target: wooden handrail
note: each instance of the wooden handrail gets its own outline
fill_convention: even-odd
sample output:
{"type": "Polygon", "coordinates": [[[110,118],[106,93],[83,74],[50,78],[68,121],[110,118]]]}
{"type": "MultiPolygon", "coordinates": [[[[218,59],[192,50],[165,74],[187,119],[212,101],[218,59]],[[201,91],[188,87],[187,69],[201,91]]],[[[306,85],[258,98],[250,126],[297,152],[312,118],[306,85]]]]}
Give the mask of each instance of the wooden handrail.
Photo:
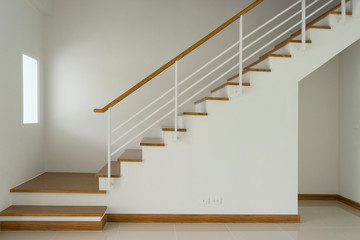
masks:
{"type": "Polygon", "coordinates": [[[251,4],[243,10],[230,19],[213,31],[200,40],[180,54],[171,60],[163,66],[141,81],[134,86],[101,109],[94,109],[94,112],[99,113],[103,113],[107,111],[111,107],[112,107],[124,99],[138,89],[144,85],[162,72],[171,66],[177,61],[184,57],[200,46],[214,36],[238,19],[242,15],[243,15],[265,0],[257,0],[251,4]]]}

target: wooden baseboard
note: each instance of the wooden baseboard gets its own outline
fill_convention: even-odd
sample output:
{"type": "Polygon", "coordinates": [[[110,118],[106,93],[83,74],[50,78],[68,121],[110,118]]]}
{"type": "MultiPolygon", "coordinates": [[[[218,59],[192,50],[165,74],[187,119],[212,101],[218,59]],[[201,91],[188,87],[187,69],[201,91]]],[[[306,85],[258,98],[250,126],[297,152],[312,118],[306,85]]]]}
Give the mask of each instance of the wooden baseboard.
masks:
{"type": "Polygon", "coordinates": [[[338,196],[340,195],[334,194],[299,194],[298,196],[298,200],[338,200],[338,196]]]}
{"type": "Polygon", "coordinates": [[[3,222],[0,222],[0,227],[1,231],[102,231],[103,227],[106,222],[104,221],[97,222],[91,221],[84,222],[74,221],[7,221],[3,222]]]}
{"type": "Polygon", "coordinates": [[[298,200],[335,200],[343,203],[358,210],[360,210],[360,203],[357,202],[337,194],[299,194],[298,196],[298,200]]]}
{"type": "Polygon", "coordinates": [[[300,223],[300,215],[198,215],[176,214],[107,214],[107,222],[120,222],[143,223],[300,223]]]}
{"type": "Polygon", "coordinates": [[[358,210],[360,210],[360,203],[354,201],[344,197],[340,195],[338,195],[338,199],[337,200],[345,204],[358,210]]]}

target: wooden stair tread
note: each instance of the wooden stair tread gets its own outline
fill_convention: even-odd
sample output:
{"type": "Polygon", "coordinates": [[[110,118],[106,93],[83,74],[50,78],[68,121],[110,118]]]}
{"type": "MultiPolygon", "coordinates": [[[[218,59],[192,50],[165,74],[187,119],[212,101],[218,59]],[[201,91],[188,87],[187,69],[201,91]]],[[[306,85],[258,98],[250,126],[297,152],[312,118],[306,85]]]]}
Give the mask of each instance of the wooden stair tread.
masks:
{"type": "Polygon", "coordinates": [[[229,98],[223,97],[225,98],[217,97],[205,97],[193,103],[196,104],[201,103],[201,102],[209,100],[222,101],[229,101],[229,98]]]}
{"type": "MultiPolygon", "coordinates": [[[[216,88],[212,90],[211,89],[211,93],[213,93],[227,86],[239,86],[239,83],[233,82],[227,82],[223,84],[216,88]]],[[[242,86],[250,86],[250,83],[242,83],[242,86]]],[[[230,81],[238,77],[238,74],[235,78],[235,75],[234,78],[229,79],[226,81],[230,81]]]]}
{"type": "Polygon", "coordinates": [[[206,116],[209,114],[207,113],[193,112],[184,112],[181,114],[178,115],[181,116],[186,115],[193,116],[206,116]]]}
{"type": "MultiPolygon", "coordinates": [[[[162,131],[175,131],[175,128],[162,128],[162,131]]],[[[187,132],[187,129],[182,128],[178,128],[177,131],[180,132],[187,132]]]]}
{"type": "MultiPolygon", "coordinates": [[[[263,55],[257,60],[246,67],[244,68],[243,73],[244,74],[248,72],[250,68],[256,65],[261,62],[267,58],[272,54],[288,44],[289,43],[301,43],[301,40],[295,40],[293,39],[301,34],[301,30],[298,30],[289,37],[280,43],[276,45],[273,49],[263,55]]],[[[310,27],[311,26],[320,21],[326,17],[340,7],[341,7],[341,3],[335,6],[327,12],[323,14],[317,18],[308,23],[306,28],[309,29],[310,27]]],[[[229,79],[228,81],[230,81],[236,78],[240,75],[237,74],[229,79]]],[[[306,40],[306,43],[312,43],[311,40],[306,40]]],[[[350,0],[346,0],[347,3],[350,0]]]]}
{"type": "Polygon", "coordinates": [[[314,25],[310,26],[310,28],[317,29],[331,29],[331,27],[329,26],[319,26],[314,25]]]}
{"type": "Polygon", "coordinates": [[[293,56],[289,54],[270,54],[269,57],[275,57],[286,58],[290,58],[293,56]]]}
{"type": "MultiPolygon", "coordinates": [[[[288,42],[295,43],[302,43],[302,40],[295,40],[293,39],[288,42]]],[[[308,44],[311,44],[313,42],[310,40],[306,40],[307,45],[308,44]]]]}
{"type": "Polygon", "coordinates": [[[104,215],[107,208],[106,206],[37,206],[35,205],[31,206],[13,205],[4,210],[5,211],[0,212],[0,216],[34,216],[38,217],[49,216],[53,217],[57,216],[68,217],[101,217],[104,215]]]}
{"type": "MultiPolygon", "coordinates": [[[[342,15],[341,11],[334,11],[330,12],[330,14],[341,15],[342,15]]],[[[352,12],[346,12],[346,15],[351,16],[352,14],[352,12]]]]}
{"type": "Polygon", "coordinates": [[[164,142],[163,144],[163,139],[161,138],[154,138],[147,137],[143,138],[140,144],[142,146],[165,146],[164,142]]]}
{"type": "Polygon", "coordinates": [[[119,162],[142,162],[142,150],[140,149],[128,149],[124,151],[118,159],[119,162]]]}
{"type": "Polygon", "coordinates": [[[253,68],[249,68],[249,71],[260,72],[271,72],[271,69],[265,69],[253,68]]]}
{"type": "MultiPolygon", "coordinates": [[[[114,178],[120,178],[120,162],[112,161],[111,164],[111,177],[114,178]]],[[[108,164],[106,164],[96,175],[96,177],[108,177],[108,164]]]]}
{"type": "Polygon", "coordinates": [[[104,194],[107,192],[104,190],[99,190],[99,186],[98,179],[94,173],[73,173],[51,172],[46,172],[14,188],[9,191],[12,192],[27,192],[50,193],[79,193],[100,194],[104,194]]]}

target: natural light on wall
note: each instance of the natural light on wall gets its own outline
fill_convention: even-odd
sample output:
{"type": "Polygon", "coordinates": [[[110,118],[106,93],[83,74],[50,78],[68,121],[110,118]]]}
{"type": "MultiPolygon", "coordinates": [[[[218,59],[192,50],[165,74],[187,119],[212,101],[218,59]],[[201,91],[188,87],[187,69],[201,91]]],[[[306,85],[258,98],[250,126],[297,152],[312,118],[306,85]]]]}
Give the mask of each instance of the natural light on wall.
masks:
{"type": "Polygon", "coordinates": [[[37,60],[26,55],[23,55],[23,124],[34,124],[39,122],[38,109],[38,62],[37,60]]]}

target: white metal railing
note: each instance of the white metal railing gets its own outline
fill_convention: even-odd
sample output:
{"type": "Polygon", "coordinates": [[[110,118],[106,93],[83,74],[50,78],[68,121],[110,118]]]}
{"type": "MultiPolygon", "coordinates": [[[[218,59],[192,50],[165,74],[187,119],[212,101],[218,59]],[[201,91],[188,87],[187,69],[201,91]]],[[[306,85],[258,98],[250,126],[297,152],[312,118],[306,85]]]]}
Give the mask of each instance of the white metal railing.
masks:
{"type": "MultiPolygon", "coordinates": [[[[107,149],[108,173],[108,187],[110,188],[111,180],[111,158],[123,149],[130,143],[164,119],[174,113],[174,140],[178,140],[178,110],[187,103],[212,85],[236,69],[239,71],[239,94],[242,90],[243,74],[243,64],[254,57],[290,32],[296,27],[301,26],[301,36],[302,50],[305,50],[306,44],[306,26],[307,20],[336,0],[330,0],[320,6],[309,14],[307,14],[307,10],[314,6],[320,0],[315,0],[306,6],[306,0],[299,0],[270,19],[260,26],[255,29],[245,36],[243,36],[243,28],[244,20],[242,14],[239,18],[239,40],[185,78],[179,82],[179,61],[175,61],[175,77],[174,86],[158,97],[125,121],[112,129],[111,123],[112,111],[112,106],[108,111],[108,137],[107,141],[108,145],[107,149]],[[113,140],[111,135],[117,132],[126,125],[152,106],[168,95],[173,92],[173,97],[146,117],[127,130],[117,138],[113,140]],[[233,66],[225,71],[219,76],[207,84],[190,97],[179,104],[179,98],[197,85],[222,68],[236,58],[238,56],[238,62],[233,66]],[[193,83],[181,92],[179,92],[179,87],[226,54],[236,47],[240,49],[230,57],[193,83]],[[166,107],[173,102],[174,108],[153,122],[127,141],[112,151],[112,146],[119,142],[131,133],[137,128],[166,107]],[[300,14],[301,20],[297,22],[286,30],[260,47],[258,49],[244,57],[244,52],[257,44],[262,40],[273,32],[293,19],[300,14]],[[283,21],[244,47],[243,45],[244,41],[289,11],[296,8],[299,4],[300,9],[283,21]]],[[[341,21],[346,21],[346,0],[341,0],[341,21]]]]}

